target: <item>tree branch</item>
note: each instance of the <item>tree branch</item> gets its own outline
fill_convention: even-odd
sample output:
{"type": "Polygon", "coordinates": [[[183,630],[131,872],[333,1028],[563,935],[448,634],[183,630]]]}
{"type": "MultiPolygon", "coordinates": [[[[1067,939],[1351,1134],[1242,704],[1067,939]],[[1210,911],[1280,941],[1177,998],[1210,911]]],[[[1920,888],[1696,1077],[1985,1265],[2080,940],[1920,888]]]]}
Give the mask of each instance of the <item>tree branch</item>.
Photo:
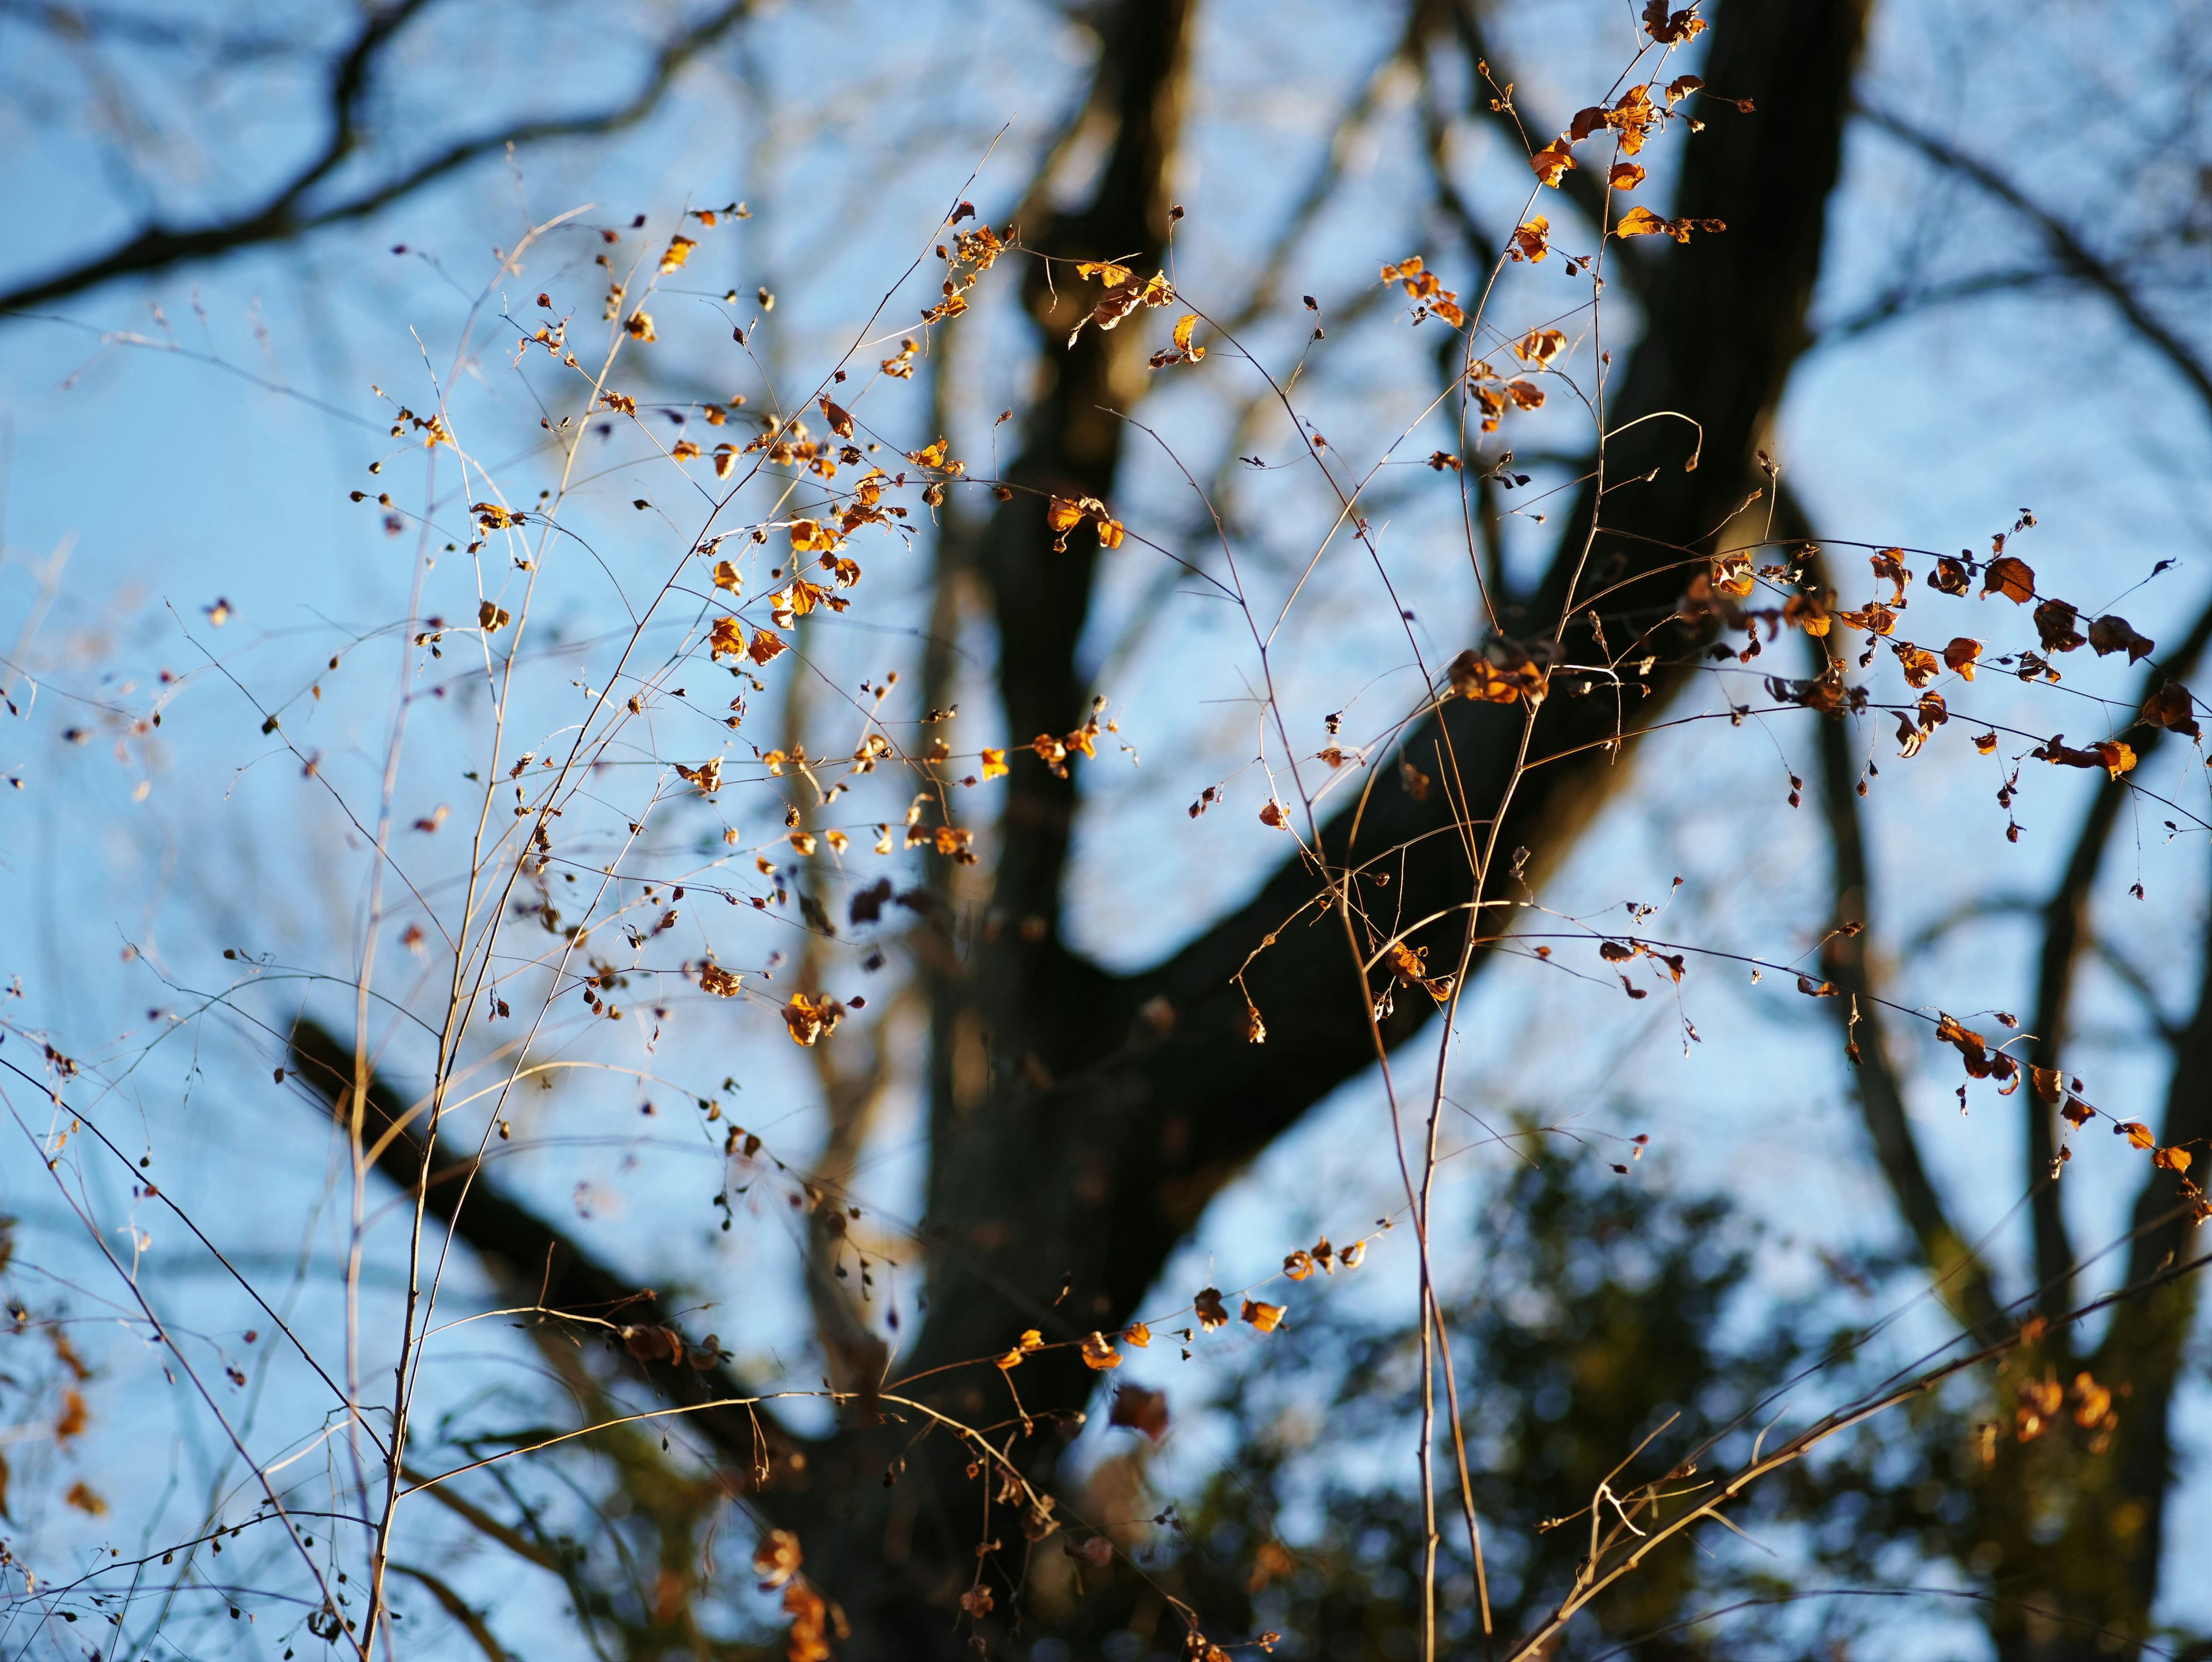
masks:
{"type": "Polygon", "coordinates": [[[1880,107],[1862,105],[1859,111],[1869,121],[1938,165],[1965,178],[2033,225],[2061,268],[2105,295],[2135,332],[2160,353],[2188,384],[2208,414],[2212,416],[2212,369],[2177,335],[2152,314],[2115,265],[2094,252],[2081,234],[1990,165],[1948,142],[1880,107]]]}
{"type": "Polygon", "coordinates": [[[229,217],[181,229],[150,222],[104,253],[0,295],[0,314],[19,312],[93,289],[121,277],[143,275],[285,240],[373,214],[486,155],[558,139],[603,136],[635,125],[654,110],[684,68],[726,34],[751,10],[755,0],[733,0],[661,46],[644,83],[628,100],[597,113],[526,121],[464,139],[386,180],[324,205],[311,205],[307,197],[359,149],[361,107],[384,53],[398,34],[431,0],[399,0],[369,16],[349,47],[332,64],[330,75],[331,132],[322,149],[258,206],[229,217]]]}
{"type": "MultiPolygon", "coordinates": [[[[547,1310],[576,1312],[641,1326],[664,1325],[654,1291],[620,1276],[487,1181],[476,1158],[433,1150],[423,1199],[424,1210],[467,1241],[489,1275],[520,1300],[547,1310]]],[[[683,1363],[644,1360],[618,1344],[614,1350],[626,1373],[659,1394],[685,1406],[757,1395],[725,1362],[698,1369],[688,1360],[697,1349],[686,1334],[683,1363]]],[[[424,1166],[422,1143],[403,1123],[409,1111],[401,1097],[380,1075],[372,1075],[368,1089],[362,1134],[368,1145],[384,1144],[377,1168],[410,1196],[424,1166]]],[[[353,1045],[304,1018],[291,1031],[291,1065],[301,1081],[335,1113],[351,1091],[356,1074],[353,1045]]],[[[688,1417],[733,1461],[749,1468],[755,1463],[757,1443],[750,1414],[709,1408],[688,1417]]]]}

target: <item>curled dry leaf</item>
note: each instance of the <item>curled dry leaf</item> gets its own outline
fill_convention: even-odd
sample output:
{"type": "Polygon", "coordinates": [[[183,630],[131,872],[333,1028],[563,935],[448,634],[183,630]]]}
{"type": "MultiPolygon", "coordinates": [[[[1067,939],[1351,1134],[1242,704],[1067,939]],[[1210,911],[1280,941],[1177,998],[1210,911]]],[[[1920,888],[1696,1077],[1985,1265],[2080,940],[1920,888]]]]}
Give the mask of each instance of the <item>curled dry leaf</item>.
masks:
{"type": "Polygon", "coordinates": [[[721,759],[718,757],[708,758],[694,769],[680,764],[674,764],[678,776],[696,786],[702,795],[712,795],[719,790],[721,782],[720,775],[721,759]]]}
{"type": "Polygon", "coordinates": [[[1693,9],[1669,11],[1664,0],[1647,0],[1642,16],[1644,28],[1653,40],[1663,45],[1681,43],[1693,38],[1707,27],[1693,9]]]}
{"type": "Polygon", "coordinates": [[[1513,343],[1512,350],[1521,361],[1540,368],[1548,367],[1566,345],[1566,336],[1561,330],[1531,328],[1523,337],[1513,343]]]}
{"type": "Polygon", "coordinates": [[[2087,642],[2100,657],[2124,650],[2131,665],[2154,651],[2154,642],[2138,635],[2124,619],[2107,614],[2096,619],[2090,624],[2087,633],[2087,642]]]}
{"type": "Polygon", "coordinates": [[[1086,1366],[1094,1371],[1105,1371],[1118,1367],[1123,1360],[1111,1342],[1102,1333],[1094,1331],[1081,1342],[1080,1354],[1086,1366]]]}
{"type": "Polygon", "coordinates": [[[1280,1324],[1287,1308],[1284,1306],[1247,1299],[1243,1305],[1240,1318],[1262,1333],[1273,1331],[1280,1324]]]}
{"type": "Polygon", "coordinates": [[[2142,721],[2154,727],[2176,732],[2192,739],[2200,737],[2200,728],[2193,715],[2193,698],[2188,689],[2179,682],[2169,682],[2153,693],[2145,702],[2141,713],[2142,721]]]}
{"type": "Polygon", "coordinates": [[[845,1012],[842,1004],[825,995],[797,993],[781,1012],[793,1042],[804,1047],[811,1047],[833,1033],[845,1012]]]}
{"type": "Polygon", "coordinates": [[[2043,651],[2062,653],[2075,650],[2086,643],[2085,638],[2075,627],[2078,614],[2075,607],[2069,603],[2055,599],[2045,601],[2036,606],[2033,617],[2043,651]]]}
{"type": "Polygon", "coordinates": [[[1666,218],[1641,205],[1632,208],[1615,226],[1613,234],[1620,239],[1644,235],[1668,235],[1680,243],[1687,244],[1693,231],[1714,234],[1725,230],[1725,222],[1711,218],[1666,218]]]}
{"type": "Polygon", "coordinates": [[[2033,750],[2029,755],[2054,764],[2082,768],[2104,768],[2113,780],[2135,767],[2137,756],[2132,746],[2118,740],[2099,740],[2084,750],[2064,746],[2062,734],[2055,736],[2044,746],[2033,750]]]}
{"type": "Polygon", "coordinates": [[[1211,1330],[1225,1326],[1230,1319],[1218,1289],[1210,1287],[1200,1291],[1194,1299],[1194,1306],[1200,1328],[1211,1330]]]}
{"type": "Polygon", "coordinates": [[[1577,166],[1568,149],[1568,139],[1554,138],[1547,146],[1533,153],[1529,158],[1529,165],[1542,185],[1556,188],[1564,174],[1577,166]]]}

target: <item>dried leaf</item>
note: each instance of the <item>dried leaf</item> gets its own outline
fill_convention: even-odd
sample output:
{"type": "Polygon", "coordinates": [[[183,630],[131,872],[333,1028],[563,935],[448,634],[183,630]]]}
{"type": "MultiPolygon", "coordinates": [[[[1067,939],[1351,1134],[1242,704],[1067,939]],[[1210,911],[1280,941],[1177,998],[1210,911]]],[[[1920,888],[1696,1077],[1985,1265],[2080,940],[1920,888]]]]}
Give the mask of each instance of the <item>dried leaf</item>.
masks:
{"type": "Polygon", "coordinates": [[[1163,1440],[1169,1427],[1170,1419],[1165,1392],[1125,1382],[1116,1386],[1109,1410],[1109,1425],[1138,1430],[1156,1444],[1163,1440]]]}
{"type": "Polygon", "coordinates": [[[1704,31],[1707,26],[1692,9],[1669,12],[1664,0],[1648,0],[1642,15],[1644,28],[1653,40],[1663,45],[1686,41],[1704,31]]]}
{"type": "Polygon", "coordinates": [[[1532,329],[1513,344],[1512,350],[1521,361],[1540,368],[1548,367],[1566,345],[1566,336],[1560,329],[1532,329]]]}
{"type": "Polygon", "coordinates": [[[1222,1303],[1219,1290],[1210,1287],[1202,1290],[1194,1297],[1194,1306],[1200,1327],[1210,1330],[1225,1326],[1230,1318],[1222,1303]]]}
{"type": "Polygon", "coordinates": [[[2005,556],[1991,561],[1984,571],[1982,593],[1985,596],[1995,593],[2018,604],[2025,604],[2034,597],[2035,577],[2032,569],[2015,557],[2005,556]]]}
{"type": "Polygon", "coordinates": [[[825,995],[796,993],[781,1012],[793,1042],[804,1047],[811,1047],[832,1034],[845,1012],[842,1004],[825,995]]]}
{"type": "Polygon", "coordinates": [[[1123,1358],[1102,1333],[1094,1331],[1081,1342],[1080,1354],[1086,1366],[1094,1371],[1109,1370],[1119,1367],[1123,1358]]]}
{"type": "Polygon", "coordinates": [[[1243,1306],[1240,1318],[1262,1333],[1276,1330],[1286,1312],[1286,1307],[1252,1300],[1245,1300],[1243,1306]]]}
{"type": "Polygon", "coordinates": [[[2089,625],[2087,642],[2100,657],[2125,649],[2131,665],[2154,651],[2154,642],[2138,635],[2125,620],[2114,614],[2098,618],[2089,625]]]}
{"type": "Polygon", "coordinates": [[[1533,153],[1529,158],[1529,166],[1543,185],[1556,188],[1565,172],[1573,169],[1577,164],[1567,149],[1568,140],[1555,139],[1547,146],[1533,153]]]}
{"type": "Polygon", "coordinates": [[[2038,604],[2033,615],[2043,650],[2056,653],[2070,652],[2085,644],[2085,638],[2075,627],[2078,614],[2075,607],[2069,603],[2054,599],[2038,604]]]}
{"type": "Polygon", "coordinates": [[[2200,737],[2200,728],[2193,715],[2193,697],[2186,687],[2179,682],[2169,682],[2149,696],[2142,709],[2142,720],[2153,727],[2177,732],[2192,739],[2200,737]]]}

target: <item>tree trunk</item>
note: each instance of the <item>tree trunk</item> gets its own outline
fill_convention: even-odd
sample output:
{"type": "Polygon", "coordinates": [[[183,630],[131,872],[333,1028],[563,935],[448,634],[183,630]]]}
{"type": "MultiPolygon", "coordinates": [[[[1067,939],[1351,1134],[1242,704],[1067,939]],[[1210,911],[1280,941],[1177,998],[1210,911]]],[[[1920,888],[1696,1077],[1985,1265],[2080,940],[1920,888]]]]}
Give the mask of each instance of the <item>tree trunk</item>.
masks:
{"type": "MultiPolygon", "coordinates": [[[[915,1372],[995,1354],[1032,1325],[1058,1341],[1126,1321],[1212,1195],[1310,1106],[1373,1062],[1358,973],[1334,928],[1287,929],[1247,976],[1270,1037],[1247,1044],[1245,1003],[1229,977],[1321,885],[1302,864],[1285,865],[1251,902],[1147,972],[1111,979],[1067,955],[1054,938],[1072,787],[1025,762],[1015,772],[994,899],[939,1003],[933,1083],[931,1312],[911,1361],[915,1372]]],[[[1647,633],[1657,660],[1619,719],[1632,733],[1696,677],[1699,628],[1672,622],[1686,580],[1680,562],[1731,518],[1755,480],[1753,466],[1806,333],[1868,0],[1731,0],[1717,18],[1705,79],[1719,92],[1756,99],[1756,114],[1717,116],[1688,146],[1676,212],[1729,224],[1653,262],[1644,329],[1608,417],[1613,425],[1650,411],[1683,410],[1704,424],[1703,466],[1685,473],[1690,435],[1680,422],[1649,422],[1614,446],[1616,478],[1659,466],[1659,478],[1613,495],[1579,597],[1613,584],[1601,604],[1615,651],[1647,633]]],[[[1480,819],[1501,797],[1518,743],[1520,711],[1452,700],[1406,743],[1406,756],[1438,782],[1417,801],[1386,768],[1357,820],[1349,810],[1326,827],[1322,846],[1336,868],[1403,844],[1390,904],[1413,917],[1465,904],[1470,880],[1459,839],[1448,834],[1455,795],[1480,819]]],[[[1072,664],[1089,558],[1055,553],[1034,511],[1018,502],[1000,511],[988,558],[1006,647],[1001,683],[1014,733],[1058,732],[1080,718],[1083,689],[1072,664]]],[[[1554,865],[1629,770],[1602,743],[1616,728],[1612,699],[1556,697],[1542,709],[1532,755],[1553,759],[1522,780],[1498,845],[1533,849],[1531,877],[1554,865]]],[[[1110,385],[1109,346],[1085,333],[1092,359],[1065,362],[1021,465],[1104,490],[1115,448],[1063,389],[1110,385]]],[[[1013,1376],[1030,1411],[1079,1409],[1095,1379],[1067,1351],[1035,1357],[1013,1376]]],[[[1561,555],[1525,610],[1533,633],[1565,611],[1593,499],[1567,517],[1561,555]]],[[[994,1414],[1006,1388],[988,1368],[938,1375],[948,1410],[994,1414]]],[[[1385,1026],[1393,1044],[1421,1030],[1427,1012],[1402,999],[1385,1026]]]]}

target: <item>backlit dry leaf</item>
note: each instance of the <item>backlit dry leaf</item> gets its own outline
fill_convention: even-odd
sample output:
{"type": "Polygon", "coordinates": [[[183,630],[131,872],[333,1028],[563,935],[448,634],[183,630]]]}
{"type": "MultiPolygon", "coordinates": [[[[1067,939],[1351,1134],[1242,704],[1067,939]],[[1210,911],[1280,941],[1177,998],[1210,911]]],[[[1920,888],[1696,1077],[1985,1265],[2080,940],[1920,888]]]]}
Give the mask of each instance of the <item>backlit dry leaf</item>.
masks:
{"type": "Polygon", "coordinates": [[[1521,361],[1540,368],[1548,367],[1565,346],[1566,338],[1564,332],[1555,329],[1532,329],[1514,343],[1512,349],[1521,361]]]}
{"type": "Polygon", "coordinates": [[[1994,560],[1984,569],[1982,592],[1984,595],[1996,594],[2018,604],[2025,604],[2034,597],[2035,577],[2032,569],[2015,557],[2005,556],[1994,560]]]}
{"type": "Polygon", "coordinates": [[[793,1042],[804,1047],[811,1047],[833,1033],[845,1012],[842,1004],[825,995],[796,993],[781,1012],[793,1042]]]}
{"type": "Polygon", "coordinates": [[[1273,1331],[1279,1324],[1286,1311],[1285,1307],[1252,1300],[1245,1300],[1240,1318],[1262,1333],[1273,1331]]]}
{"type": "Polygon", "coordinates": [[[1556,187],[1565,173],[1577,166],[1568,149],[1565,138],[1555,139],[1547,146],[1533,153],[1529,159],[1529,166],[1544,186],[1556,187]]]}
{"type": "Polygon", "coordinates": [[[1109,1370],[1120,1367],[1122,1358],[1102,1333],[1094,1331],[1081,1342],[1080,1354],[1086,1366],[1094,1371],[1109,1370]]]}

